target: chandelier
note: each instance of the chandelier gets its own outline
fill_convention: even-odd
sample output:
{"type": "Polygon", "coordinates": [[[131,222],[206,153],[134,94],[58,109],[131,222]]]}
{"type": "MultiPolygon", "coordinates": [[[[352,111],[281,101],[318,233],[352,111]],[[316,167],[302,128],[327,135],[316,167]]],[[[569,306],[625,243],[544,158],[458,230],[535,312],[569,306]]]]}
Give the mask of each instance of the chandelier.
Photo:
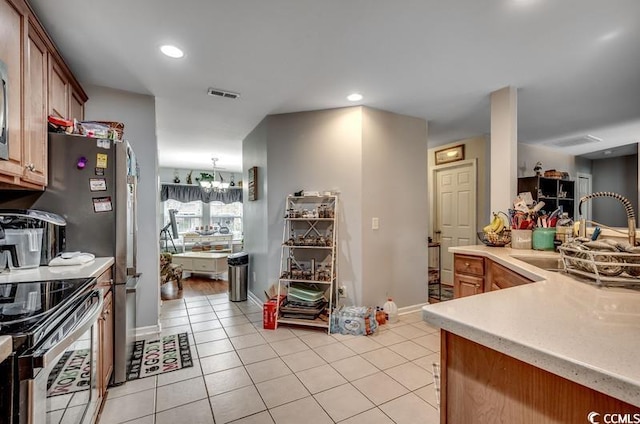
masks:
{"type": "Polygon", "coordinates": [[[199,179],[199,183],[202,190],[207,193],[214,192],[225,192],[228,188],[230,184],[228,182],[224,182],[222,175],[218,171],[218,178],[216,178],[216,163],[218,160],[218,158],[212,158],[212,174],[205,173],[201,173],[201,178],[199,179]]]}

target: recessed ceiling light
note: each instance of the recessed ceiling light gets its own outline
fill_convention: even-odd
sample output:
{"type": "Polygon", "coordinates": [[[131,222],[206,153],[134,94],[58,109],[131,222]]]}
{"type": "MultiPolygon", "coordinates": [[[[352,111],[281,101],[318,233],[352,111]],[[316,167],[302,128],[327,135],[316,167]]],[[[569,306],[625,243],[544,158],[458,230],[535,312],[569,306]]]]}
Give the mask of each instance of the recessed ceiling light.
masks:
{"type": "Polygon", "coordinates": [[[606,150],[602,153],[605,155],[609,155],[612,154],[612,151],[610,150],[606,150]]]}
{"type": "Polygon", "coordinates": [[[347,96],[347,100],[354,102],[355,102],[359,101],[363,99],[363,97],[361,94],[357,93],[353,93],[347,96]]]}
{"type": "Polygon", "coordinates": [[[182,50],[175,46],[171,45],[164,45],[160,47],[161,52],[167,56],[173,58],[181,58],[184,56],[184,52],[182,50]]]}

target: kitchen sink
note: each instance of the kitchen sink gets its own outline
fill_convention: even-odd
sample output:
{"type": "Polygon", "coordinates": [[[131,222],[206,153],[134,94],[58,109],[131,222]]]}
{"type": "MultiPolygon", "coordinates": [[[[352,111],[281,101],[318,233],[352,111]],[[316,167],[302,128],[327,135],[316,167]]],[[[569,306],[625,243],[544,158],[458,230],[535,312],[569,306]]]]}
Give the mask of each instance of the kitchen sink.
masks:
{"type": "Polygon", "coordinates": [[[564,266],[563,262],[561,258],[542,257],[530,256],[532,257],[522,256],[512,256],[513,258],[542,269],[549,271],[560,271],[564,270],[564,266]]]}

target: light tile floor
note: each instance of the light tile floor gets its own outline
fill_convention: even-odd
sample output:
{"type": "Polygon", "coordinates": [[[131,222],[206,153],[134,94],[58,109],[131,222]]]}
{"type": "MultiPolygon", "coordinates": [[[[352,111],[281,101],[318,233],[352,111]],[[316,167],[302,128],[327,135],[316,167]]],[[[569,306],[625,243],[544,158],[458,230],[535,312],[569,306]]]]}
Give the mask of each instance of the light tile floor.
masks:
{"type": "Polygon", "coordinates": [[[372,336],[329,335],[320,330],[282,326],[276,330],[263,330],[261,308],[250,302],[229,302],[224,293],[213,295],[162,302],[160,323],[164,334],[188,332],[195,367],[128,382],[122,386],[110,389],[99,423],[106,424],[232,423],[237,424],[322,424],[327,423],[362,424],[435,424],[439,422],[431,365],[439,360],[439,331],[423,322],[419,313],[401,315],[398,323],[384,325],[372,336]]]}

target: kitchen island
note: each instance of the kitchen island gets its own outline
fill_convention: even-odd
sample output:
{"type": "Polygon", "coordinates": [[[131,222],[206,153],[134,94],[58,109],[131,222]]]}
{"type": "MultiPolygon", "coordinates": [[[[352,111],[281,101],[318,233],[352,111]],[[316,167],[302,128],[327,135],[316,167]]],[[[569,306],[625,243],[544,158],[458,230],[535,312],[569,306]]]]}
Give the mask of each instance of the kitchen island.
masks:
{"type": "Polygon", "coordinates": [[[423,320],[442,329],[442,384],[441,423],[521,422],[554,423],[589,422],[586,417],[589,412],[640,412],[640,291],[614,288],[601,288],[575,280],[567,274],[543,270],[519,260],[513,256],[553,257],[554,253],[474,246],[451,248],[454,253],[488,258],[536,282],[430,305],[423,307],[423,320]]]}

